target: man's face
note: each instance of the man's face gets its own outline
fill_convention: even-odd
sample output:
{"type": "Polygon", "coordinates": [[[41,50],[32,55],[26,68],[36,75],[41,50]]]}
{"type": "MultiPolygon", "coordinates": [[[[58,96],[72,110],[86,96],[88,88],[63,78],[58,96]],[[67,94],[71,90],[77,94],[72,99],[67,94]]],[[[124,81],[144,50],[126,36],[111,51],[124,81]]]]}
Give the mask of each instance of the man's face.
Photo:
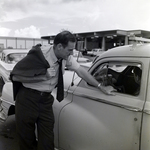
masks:
{"type": "Polygon", "coordinates": [[[75,42],[68,42],[68,44],[64,49],[63,45],[60,51],[59,50],[60,56],[61,58],[66,60],[68,57],[68,56],[73,54],[73,49],[75,49],[75,42]]]}

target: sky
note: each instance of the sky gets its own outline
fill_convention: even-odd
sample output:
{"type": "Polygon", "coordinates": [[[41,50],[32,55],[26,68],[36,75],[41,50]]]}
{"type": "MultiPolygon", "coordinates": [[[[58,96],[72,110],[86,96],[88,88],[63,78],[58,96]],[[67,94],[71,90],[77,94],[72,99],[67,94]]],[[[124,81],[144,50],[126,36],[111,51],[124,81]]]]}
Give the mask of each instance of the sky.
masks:
{"type": "Polygon", "coordinates": [[[116,29],[123,30],[143,30],[150,31],[150,0],[0,0],[0,36],[20,37],[39,38],[42,36],[56,35],[58,33],[63,30],[68,30],[74,33],[89,32],[99,31],[116,30],[116,29]]]}

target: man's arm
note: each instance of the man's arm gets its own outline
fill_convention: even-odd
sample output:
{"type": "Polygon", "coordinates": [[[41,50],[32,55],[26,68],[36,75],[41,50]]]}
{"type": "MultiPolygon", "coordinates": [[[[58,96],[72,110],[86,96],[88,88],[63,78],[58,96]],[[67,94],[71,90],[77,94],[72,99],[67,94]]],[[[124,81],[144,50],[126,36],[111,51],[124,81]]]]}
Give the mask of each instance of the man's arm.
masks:
{"type": "Polygon", "coordinates": [[[92,85],[98,88],[104,93],[110,95],[115,95],[111,92],[116,90],[111,86],[102,86],[101,83],[98,82],[90,73],[86,71],[84,67],[80,66],[76,71],[76,72],[78,75],[80,77],[91,85],[92,85]]]}
{"type": "Polygon", "coordinates": [[[78,75],[80,77],[91,85],[96,86],[94,87],[98,87],[99,83],[90,73],[86,71],[84,67],[80,66],[78,69],[77,71],[76,69],[76,72],[78,75]]]}

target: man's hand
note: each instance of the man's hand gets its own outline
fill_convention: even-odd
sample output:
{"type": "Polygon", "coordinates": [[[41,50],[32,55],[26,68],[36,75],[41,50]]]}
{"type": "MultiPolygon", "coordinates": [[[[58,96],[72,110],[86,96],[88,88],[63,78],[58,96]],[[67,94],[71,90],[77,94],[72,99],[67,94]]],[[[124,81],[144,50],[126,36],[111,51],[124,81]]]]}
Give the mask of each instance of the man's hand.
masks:
{"type": "Polygon", "coordinates": [[[113,92],[118,91],[111,86],[102,86],[102,84],[99,88],[104,94],[111,95],[117,95],[114,93],[113,92]]]}

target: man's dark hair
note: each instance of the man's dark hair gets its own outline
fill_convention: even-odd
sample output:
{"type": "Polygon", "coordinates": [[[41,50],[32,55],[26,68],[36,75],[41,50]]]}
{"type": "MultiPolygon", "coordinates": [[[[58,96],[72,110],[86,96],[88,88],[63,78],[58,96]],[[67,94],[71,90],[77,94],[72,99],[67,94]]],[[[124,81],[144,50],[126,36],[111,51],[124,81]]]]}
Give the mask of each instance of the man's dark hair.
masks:
{"type": "Polygon", "coordinates": [[[70,32],[66,30],[64,31],[63,31],[56,35],[55,39],[54,40],[54,45],[56,45],[60,43],[62,44],[64,48],[68,45],[68,42],[76,42],[75,36],[70,32]]]}

